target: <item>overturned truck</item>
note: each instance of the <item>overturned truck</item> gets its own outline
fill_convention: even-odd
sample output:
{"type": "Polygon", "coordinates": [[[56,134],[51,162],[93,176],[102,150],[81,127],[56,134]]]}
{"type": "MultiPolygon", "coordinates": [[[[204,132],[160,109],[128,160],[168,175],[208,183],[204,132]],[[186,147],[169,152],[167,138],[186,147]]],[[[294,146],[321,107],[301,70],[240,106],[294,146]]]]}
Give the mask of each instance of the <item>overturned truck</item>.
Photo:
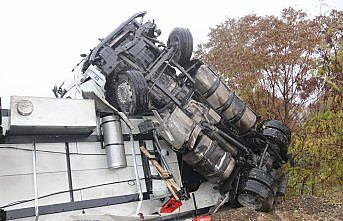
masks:
{"type": "Polygon", "coordinates": [[[137,22],[137,18],[143,17],[145,13],[138,13],[132,17],[111,33],[96,46],[81,64],[81,70],[84,75],[80,83],[90,81],[94,72],[102,74],[105,78],[104,92],[107,101],[128,115],[143,115],[153,111],[159,121],[155,122],[148,120],[141,123],[142,132],[146,133],[150,131],[163,138],[186,164],[191,168],[184,173],[183,179],[186,189],[193,190],[204,180],[218,184],[218,190],[223,194],[230,194],[230,198],[235,199],[242,205],[265,211],[270,210],[275,196],[284,192],[284,175],[278,170],[287,160],[287,148],[290,142],[291,132],[287,126],[276,120],[263,121],[258,123],[259,117],[232,91],[225,84],[215,72],[200,60],[191,60],[193,49],[193,39],[189,30],[182,28],[174,28],[168,38],[167,46],[156,39],[161,32],[154,23],[149,21],[145,23],[137,22]]]}
{"type": "MultiPolygon", "coordinates": [[[[98,140],[106,151],[108,168],[119,168],[127,165],[122,133],[126,129],[118,129],[118,124],[126,128],[128,141],[138,139],[138,135],[149,137],[152,141],[151,149],[141,147],[141,154],[146,156],[148,164],[157,171],[156,175],[148,175],[144,171],[145,179],[164,180],[168,190],[169,200],[162,207],[164,212],[172,212],[186,200],[192,197],[196,208],[194,197],[189,194],[198,191],[202,184],[209,183],[212,191],[218,192],[218,196],[210,212],[214,212],[225,203],[233,206],[242,205],[262,211],[271,211],[276,196],[284,195],[288,177],[282,170],[282,165],[287,162],[287,151],[291,138],[291,131],[286,125],[276,120],[263,120],[231,90],[227,86],[216,73],[199,59],[191,59],[193,50],[193,40],[189,29],[175,28],[170,34],[166,45],[157,39],[161,32],[153,21],[143,22],[144,12],[134,15],[107,36],[94,48],[83,59],[74,71],[78,74],[72,85],[63,84],[53,90],[57,98],[95,99],[96,115],[100,129],[98,140]],[[166,159],[171,150],[176,157],[179,173],[175,173],[166,159]],[[133,136],[134,128],[138,128],[137,135],[133,136]],[[175,181],[180,177],[180,183],[175,181]]],[[[146,192],[153,191],[152,187],[146,184],[146,192]]],[[[4,137],[4,143],[9,142],[9,138],[4,137]]],[[[140,199],[144,198],[140,187],[140,199]]],[[[25,112],[29,104],[24,104],[25,112]]],[[[139,181],[136,172],[136,185],[139,181]]],[[[146,144],[139,142],[140,147],[146,144]]],[[[137,166],[134,161],[135,171],[137,166]]]]}

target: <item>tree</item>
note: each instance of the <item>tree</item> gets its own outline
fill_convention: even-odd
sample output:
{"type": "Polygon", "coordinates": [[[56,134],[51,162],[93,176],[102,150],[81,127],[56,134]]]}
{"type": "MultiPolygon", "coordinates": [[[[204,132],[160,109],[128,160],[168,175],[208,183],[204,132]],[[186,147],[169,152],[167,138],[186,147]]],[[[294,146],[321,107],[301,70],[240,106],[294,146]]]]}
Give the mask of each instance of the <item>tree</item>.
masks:
{"type": "Polygon", "coordinates": [[[309,192],[312,194],[324,194],[332,189],[341,188],[343,183],[343,141],[342,137],[343,131],[343,116],[342,93],[343,39],[343,12],[334,10],[327,16],[319,16],[315,20],[320,28],[320,42],[317,48],[319,56],[317,61],[318,81],[322,82],[317,101],[310,105],[309,117],[302,123],[301,128],[296,135],[294,144],[291,149],[295,154],[298,164],[295,168],[290,170],[292,175],[291,186],[299,193],[309,192]]]}
{"type": "Polygon", "coordinates": [[[238,19],[229,18],[221,24],[210,30],[208,42],[199,45],[196,55],[207,62],[212,68],[216,69],[229,86],[234,90],[258,112],[265,118],[277,118],[292,127],[293,140],[290,150],[294,155],[296,166],[288,169],[290,176],[289,186],[292,194],[301,194],[305,193],[318,194],[324,194],[328,191],[337,188],[341,188],[343,183],[343,145],[342,141],[343,125],[342,84],[343,44],[343,12],[334,10],[328,15],[322,15],[311,19],[303,11],[289,8],[283,10],[280,17],[248,15],[238,19]]]}
{"type": "Polygon", "coordinates": [[[212,29],[209,35],[209,42],[204,44],[200,45],[197,55],[203,59],[217,70],[225,79],[228,84],[234,89],[256,110],[267,118],[274,117],[288,124],[291,124],[303,116],[296,114],[316,95],[316,73],[314,69],[315,60],[318,55],[315,48],[319,41],[318,27],[314,21],[310,20],[304,12],[289,8],[283,10],[280,18],[273,16],[266,16],[262,17],[255,15],[249,15],[239,19],[228,19],[223,23],[212,29]]]}

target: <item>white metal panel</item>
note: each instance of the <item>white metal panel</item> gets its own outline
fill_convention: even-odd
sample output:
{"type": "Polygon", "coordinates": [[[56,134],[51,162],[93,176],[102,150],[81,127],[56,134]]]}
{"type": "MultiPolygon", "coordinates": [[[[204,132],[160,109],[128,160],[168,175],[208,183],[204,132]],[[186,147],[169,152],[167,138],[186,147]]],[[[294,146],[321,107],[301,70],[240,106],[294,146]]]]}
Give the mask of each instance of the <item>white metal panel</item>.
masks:
{"type": "MultiPolygon", "coordinates": [[[[128,167],[117,169],[107,169],[105,151],[99,142],[69,143],[71,161],[73,188],[80,188],[104,183],[113,182],[135,178],[131,153],[132,153],[131,142],[125,141],[125,147],[128,167]]],[[[22,152],[13,150],[0,153],[0,201],[0,206],[16,200],[21,200],[25,198],[33,198],[32,174],[9,176],[19,172],[26,173],[32,173],[32,153],[27,151],[22,152]],[[8,160],[18,158],[4,167],[8,160]],[[6,202],[3,203],[2,196],[6,196],[6,202]],[[6,179],[1,179],[1,175],[6,175],[6,179]],[[7,172],[1,169],[6,168],[7,172]],[[3,157],[2,153],[6,153],[3,157]]],[[[59,154],[45,153],[37,152],[38,168],[38,187],[39,195],[47,194],[60,191],[68,190],[68,178],[66,170],[66,158],[65,154],[59,154]]],[[[40,221],[69,220],[70,215],[81,215],[83,211],[87,214],[101,215],[104,214],[111,214],[119,216],[129,216],[134,214],[137,206],[137,202],[132,202],[118,205],[94,208],[81,211],[77,211],[40,216],[40,221]]],[[[75,201],[137,193],[137,188],[134,182],[125,182],[118,184],[105,186],[74,192],[75,201]]],[[[219,194],[213,190],[213,185],[205,182],[195,194],[198,208],[202,208],[214,204],[219,194]]],[[[166,146],[165,142],[161,142],[162,149],[168,151],[165,157],[172,171],[175,178],[176,182],[180,182],[180,174],[176,154],[166,146]]],[[[155,200],[148,200],[143,202],[142,210],[143,214],[151,214],[158,211],[162,204],[158,198],[155,200]]],[[[44,199],[39,201],[41,205],[69,202],[69,192],[44,199]]],[[[65,153],[65,147],[63,142],[59,144],[36,144],[38,150],[56,151],[65,153]]],[[[134,142],[139,172],[139,177],[144,177],[138,141],[134,142]]],[[[195,209],[192,198],[183,202],[183,206],[173,213],[188,211],[195,209]]],[[[162,191],[165,186],[162,180],[154,180],[154,188],[156,192],[158,187],[162,191]]],[[[14,145],[14,146],[28,149],[32,148],[32,144],[25,145],[14,145]]],[[[16,208],[32,207],[34,203],[26,203],[16,208]]],[[[152,141],[146,141],[147,149],[152,150],[152,141]]],[[[146,186],[143,180],[141,182],[144,193],[146,190],[146,186]]],[[[32,218],[20,219],[22,221],[34,220],[32,218]]],[[[155,174],[152,165],[151,167],[152,173],[155,174]]]]}
{"type": "Polygon", "coordinates": [[[194,193],[198,208],[203,208],[211,206],[215,204],[220,196],[220,195],[219,191],[214,188],[216,185],[209,182],[205,182],[200,185],[199,189],[195,192],[194,193]]]}
{"type": "MultiPolygon", "coordinates": [[[[93,159],[93,156],[77,155],[72,154],[72,168],[77,169],[72,171],[74,188],[77,188],[109,182],[124,180],[128,178],[134,178],[134,171],[132,166],[116,170],[102,169],[103,164],[99,162],[85,163],[79,163],[82,161],[86,162],[95,161],[103,161],[103,155],[96,155],[93,159]]],[[[38,175],[38,181],[39,195],[46,194],[63,190],[68,190],[67,173],[51,173],[47,170],[55,167],[59,167],[63,160],[57,157],[56,161],[51,157],[60,155],[43,154],[43,159],[46,158],[46,162],[41,169],[46,172],[38,175]],[[51,168],[46,164],[51,160],[51,168]]],[[[11,202],[25,198],[33,198],[32,175],[23,175],[21,176],[13,176],[13,179],[6,177],[5,182],[0,179],[0,196],[7,196],[7,202],[11,202]],[[12,187],[12,189],[2,188],[8,186],[12,187]],[[18,193],[13,195],[13,192],[18,193]]],[[[134,183],[129,183],[125,182],[121,184],[112,185],[84,190],[75,193],[75,200],[83,200],[137,193],[137,189],[134,183]]],[[[96,215],[111,214],[121,216],[128,216],[133,215],[136,209],[137,202],[129,203],[111,206],[88,209],[84,210],[85,214],[92,214],[96,215]]],[[[195,194],[197,201],[198,208],[209,206],[214,204],[217,198],[218,193],[214,191],[212,184],[204,183],[195,194]]],[[[104,151],[99,143],[72,143],[69,145],[71,153],[104,153],[104,151]]],[[[72,212],[41,216],[40,221],[69,220],[69,215],[81,215],[83,211],[74,211],[72,212]]],[[[158,211],[162,203],[158,200],[144,201],[142,211],[145,214],[151,214],[158,211]]],[[[41,205],[51,204],[69,201],[69,192],[39,201],[41,205]]],[[[52,150],[63,152],[64,144],[37,144],[37,149],[52,150]]],[[[173,213],[194,210],[192,199],[183,202],[183,206],[178,210],[173,213]]],[[[170,166],[177,181],[179,180],[179,171],[177,162],[170,162],[170,166]]],[[[135,149],[138,159],[140,159],[138,147],[138,142],[135,142],[135,149]]],[[[127,153],[131,153],[130,143],[126,141],[127,153]]],[[[172,160],[174,152],[165,157],[172,159],[169,161],[175,161],[176,157],[172,160]]],[[[33,203],[20,205],[20,207],[32,207],[33,203]]],[[[140,178],[143,177],[143,168],[139,167],[140,178]]],[[[34,219],[32,217],[25,219],[21,219],[21,221],[26,221],[34,219]]],[[[147,141],[148,149],[151,149],[150,143],[147,141]]],[[[142,182],[143,191],[145,191],[145,184],[142,182]]]]}
{"type": "MultiPolygon", "coordinates": [[[[13,147],[18,149],[3,149],[0,155],[0,177],[8,175],[32,174],[32,154],[33,144],[27,144],[7,145],[4,144],[0,146],[7,147],[13,147]]],[[[36,144],[37,154],[37,173],[65,172],[67,171],[66,165],[65,144],[63,143],[47,143],[45,144],[36,144]],[[59,153],[54,153],[40,152],[43,151],[53,151],[59,153]]]]}
{"type": "MultiPolygon", "coordinates": [[[[134,180],[134,171],[133,167],[122,168],[113,170],[105,169],[88,170],[82,171],[72,171],[73,181],[73,186],[75,189],[90,186],[108,183],[115,182],[125,181],[120,183],[102,186],[94,188],[78,191],[76,195],[75,200],[80,200],[93,199],[107,197],[124,195],[133,194],[137,194],[137,189],[135,181],[127,182],[125,180],[134,180]]],[[[139,176],[144,179],[144,175],[142,167],[139,167],[139,176]]],[[[143,192],[146,192],[145,181],[141,180],[143,192]]]]}
{"type": "MultiPolygon", "coordinates": [[[[4,148],[6,149],[1,149],[0,158],[0,177],[5,176],[20,174],[28,174],[32,173],[32,152],[28,151],[10,149],[4,148]]],[[[29,150],[32,149],[32,144],[27,144],[23,145],[0,145],[1,147],[5,147],[24,148],[29,150]]]]}
{"type": "Polygon", "coordinates": [[[10,113],[10,133],[13,134],[89,134],[96,128],[96,122],[95,105],[93,100],[77,100],[69,99],[47,98],[38,97],[16,96],[11,96],[10,113]],[[30,110],[23,114],[20,108],[23,102],[27,102],[23,106],[30,110]]]}
{"type": "MultiPolygon", "coordinates": [[[[6,176],[0,177],[0,182],[1,186],[0,191],[0,206],[17,201],[29,199],[34,199],[33,177],[32,173],[31,174],[24,175],[6,176]]],[[[38,192],[39,196],[41,196],[55,192],[64,191],[69,189],[68,184],[68,177],[66,172],[57,172],[55,173],[49,173],[37,174],[37,180],[38,192]]],[[[39,205],[46,205],[66,202],[70,202],[69,193],[63,193],[39,200],[39,205]]],[[[8,208],[9,209],[31,207],[35,204],[32,202],[22,204],[8,208]]]]}
{"type": "MultiPolygon", "coordinates": [[[[101,148],[101,144],[93,142],[76,143],[77,152],[82,155],[71,155],[71,162],[73,185],[75,189],[81,188],[87,186],[91,186],[105,183],[118,182],[129,180],[134,180],[135,176],[132,157],[131,155],[132,151],[131,147],[132,143],[130,142],[125,142],[126,155],[128,166],[123,168],[113,169],[107,169],[105,150],[101,148]],[[84,155],[85,154],[94,154],[92,155],[84,155]]],[[[75,200],[81,200],[115,196],[130,194],[137,194],[137,188],[135,182],[131,181],[132,182],[126,182],[98,187],[85,190],[77,191],[75,194],[75,200]]],[[[144,175],[140,153],[138,145],[138,142],[134,142],[139,175],[140,178],[143,179],[144,175]]],[[[141,180],[141,184],[144,192],[146,192],[146,188],[145,181],[141,180]]]]}
{"type": "Polygon", "coordinates": [[[166,141],[162,140],[159,141],[163,150],[167,151],[168,155],[166,155],[164,156],[168,163],[176,163],[178,162],[176,153],[168,146],[170,146],[166,141]]]}
{"type": "MultiPolygon", "coordinates": [[[[99,169],[103,169],[107,168],[106,157],[106,150],[101,148],[101,143],[97,142],[80,142],[76,144],[77,154],[73,154],[70,156],[71,160],[71,166],[72,170],[82,170],[99,169]]],[[[124,142],[125,152],[128,167],[133,167],[132,150],[131,145],[133,144],[130,142],[124,142]]],[[[138,166],[142,166],[142,161],[140,152],[139,148],[139,144],[136,140],[134,143],[135,149],[135,153],[136,159],[138,166]]]]}
{"type": "MultiPolygon", "coordinates": [[[[14,147],[19,149],[6,149],[0,152],[0,205],[2,205],[19,200],[28,199],[32,199],[34,196],[33,182],[32,165],[32,151],[33,144],[27,144],[7,145],[3,144],[2,147],[14,147]]],[[[65,147],[63,143],[61,144],[53,143],[55,144],[36,144],[37,151],[37,178],[39,193],[40,196],[54,192],[68,190],[67,170],[66,165],[65,147]],[[43,150],[46,151],[56,151],[60,153],[53,153],[39,152],[43,150]]],[[[69,202],[69,194],[56,195],[56,196],[40,200],[41,205],[62,202],[69,202]]],[[[21,208],[34,205],[31,203],[27,203],[12,208],[21,208]]]]}

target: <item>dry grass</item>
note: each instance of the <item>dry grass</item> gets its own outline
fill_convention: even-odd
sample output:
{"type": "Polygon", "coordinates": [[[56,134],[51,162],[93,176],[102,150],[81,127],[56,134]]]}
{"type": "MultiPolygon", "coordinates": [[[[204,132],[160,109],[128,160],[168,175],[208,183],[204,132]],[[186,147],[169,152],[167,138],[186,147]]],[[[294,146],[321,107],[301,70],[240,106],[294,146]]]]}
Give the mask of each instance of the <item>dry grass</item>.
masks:
{"type": "Polygon", "coordinates": [[[247,221],[292,221],[305,220],[303,221],[322,220],[324,221],[329,220],[343,220],[343,192],[337,192],[329,196],[322,197],[308,196],[304,196],[284,201],[275,206],[275,208],[272,212],[268,213],[257,212],[251,209],[247,208],[230,209],[224,208],[212,217],[213,220],[224,220],[247,221]]]}

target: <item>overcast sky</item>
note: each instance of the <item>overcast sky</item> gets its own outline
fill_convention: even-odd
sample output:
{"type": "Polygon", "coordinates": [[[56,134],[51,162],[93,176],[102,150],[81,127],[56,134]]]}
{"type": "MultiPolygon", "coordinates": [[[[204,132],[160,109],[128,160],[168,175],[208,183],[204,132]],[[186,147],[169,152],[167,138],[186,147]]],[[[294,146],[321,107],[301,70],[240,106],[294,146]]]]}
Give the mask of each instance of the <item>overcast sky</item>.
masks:
{"type": "Polygon", "coordinates": [[[24,95],[49,97],[53,96],[51,89],[56,84],[60,84],[67,76],[71,74],[71,70],[80,59],[79,54],[86,53],[98,43],[98,38],[104,37],[133,14],[140,11],[148,11],[146,18],[150,19],[154,18],[157,24],[162,31],[161,40],[165,41],[170,31],[175,27],[186,27],[190,29],[196,44],[206,41],[209,28],[224,21],[226,17],[240,17],[252,13],[260,15],[279,15],[283,8],[290,6],[303,10],[311,15],[319,14],[321,8],[322,14],[333,8],[343,10],[343,0],[242,0],[236,1],[224,0],[212,1],[162,0],[129,0],[125,1],[105,0],[87,1],[57,0],[53,1],[41,0],[3,0],[0,4],[0,95],[3,101],[3,107],[8,107],[9,95],[24,95]]]}

